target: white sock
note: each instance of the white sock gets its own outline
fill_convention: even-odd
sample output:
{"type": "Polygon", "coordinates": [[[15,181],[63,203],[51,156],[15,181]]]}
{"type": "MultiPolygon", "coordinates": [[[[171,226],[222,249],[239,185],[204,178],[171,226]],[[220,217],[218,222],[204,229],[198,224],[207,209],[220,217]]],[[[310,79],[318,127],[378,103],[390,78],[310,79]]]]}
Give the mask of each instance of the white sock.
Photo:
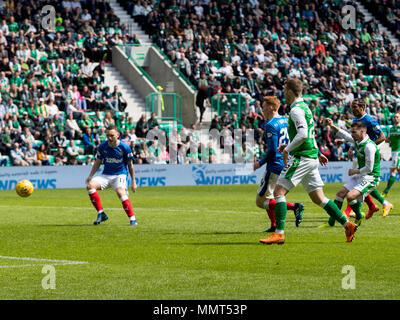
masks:
{"type": "Polygon", "coordinates": [[[136,221],[135,215],[130,217],[130,221],[136,221]]]}

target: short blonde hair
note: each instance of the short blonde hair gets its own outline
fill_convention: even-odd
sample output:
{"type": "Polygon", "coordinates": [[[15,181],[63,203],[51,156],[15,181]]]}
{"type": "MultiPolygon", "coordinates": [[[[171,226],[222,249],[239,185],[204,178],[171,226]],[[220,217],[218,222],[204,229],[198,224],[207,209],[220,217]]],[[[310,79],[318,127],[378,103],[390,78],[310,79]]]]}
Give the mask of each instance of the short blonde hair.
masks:
{"type": "Polygon", "coordinates": [[[265,96],[264,99],[263,98],[265,104],[270,105],[273,107],[274,111],[278,111],[280,107],[280,102],[278,98],[274,96],[265,96]]]}

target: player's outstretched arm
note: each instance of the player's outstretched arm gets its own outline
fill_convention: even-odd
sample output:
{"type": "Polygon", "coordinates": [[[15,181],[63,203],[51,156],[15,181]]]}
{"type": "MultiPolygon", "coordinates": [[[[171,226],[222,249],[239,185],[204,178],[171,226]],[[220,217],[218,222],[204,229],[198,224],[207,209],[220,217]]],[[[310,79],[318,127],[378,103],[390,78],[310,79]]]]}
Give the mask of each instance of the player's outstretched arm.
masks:
{"type": "Polygon", "coordinates": [[[137,186],[135,178],[135,174],[134,170],[133,161],[131,161],[127,164],[132,180],[132,184],[131,189],[133,193],[135,193],[137,188],[137,186]]]}
{"type": "Polygon", "coordinates": [[[354,139],[353,138],[350,133],[334,125],[333,120],[329,118],[326,118],[325,120],[325,124],[326,126],[330,126],[335,133],[336,133],[342,138],[349,142],[355,143],[354,139]]]}
{"type": "Polygon", "coordinates": [[[86,185],[88,185],[93,176],[98,170],[99,169],[102,162],[102,160],[98,159],[96,159],[94,164],[93,165],[90,173],[86,180],[86,185]]]}

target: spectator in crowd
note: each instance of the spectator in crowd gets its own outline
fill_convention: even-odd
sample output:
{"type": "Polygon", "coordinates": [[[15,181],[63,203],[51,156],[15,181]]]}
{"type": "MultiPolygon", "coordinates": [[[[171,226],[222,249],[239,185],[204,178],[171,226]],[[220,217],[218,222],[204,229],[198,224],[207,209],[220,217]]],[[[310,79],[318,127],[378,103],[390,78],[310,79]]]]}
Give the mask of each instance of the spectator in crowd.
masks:
{"type": "Polygon", "coordinates": [[[84,154],[84,150],[81,148],[75,145],[75,141],[71,139],[70,144],[66,149],[67,159],[67,163],[72,165],[76,165],[77,163],[77,157],[84,154]]]}
{"type": "Polygon", "coordinates": [[[42,165],[46,166],[50,165],[50,159],[47,152],[45,144],[41,144],[37,152],[37,160],[39,160],[40,161],[42,165]]]}
{"type": "Polygon", "coordinates": [[[29,166],[29,163],[25,160],[25,156],[23,152],[20,148],[20,147],[19,143],[15,142],[13,145],[13,147],[10,152],[11,161],[14,166],[29,166]]]}

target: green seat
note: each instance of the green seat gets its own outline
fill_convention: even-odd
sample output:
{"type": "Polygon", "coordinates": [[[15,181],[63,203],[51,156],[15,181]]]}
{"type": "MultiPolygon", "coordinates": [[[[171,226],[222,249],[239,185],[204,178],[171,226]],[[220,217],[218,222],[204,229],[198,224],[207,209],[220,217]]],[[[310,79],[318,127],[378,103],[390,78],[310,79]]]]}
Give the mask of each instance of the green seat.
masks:
{"type": "Polygon", "coordinates": [[[0,156],[0,160],[6,159],[7,161],[6,167],[7,166],[8,168],[11,164],[10,157],[6,155],[2,155],[4,156],[0,156]]]}
{"type": "Polygon", "coordinates": [[[49,160],[49,164],[52,165],[53,165],[55,160],[55,156],[53,155],[48,155],[49,160]]]}
{"type": "Polygon", "coordinates": [[[85,162],[85,161],[88,156],[86,155],[80,155],[76,157],[77,161],[80,161],[85,162]]]}
{"type": "Polygon", "coordinates": [[[32,144],[33,148],[40,147],[43,143],[43,141],[39,140],[35,140],[32,144]]]}
{"type": "Polygon", "coordinates": [[[83,141],[81,140],[74,140],[75,146],[82,148],[84,147],[83,141]]]}
{"type": "Polygon", "coordinates": [[[371,82],[374,76],[372,75],[365,75],[363,78],[363,80],[368,80],[366,81],[371,82]]]}
{"type": "Polygon", "coordinates": [[[116,119],[120,119],[121,115],[123,115],[124,114],[125,116],[125,112],[118,111],[115,113],[116,119]]]}
{"type": "Polygon", "coordinates": [[[89,118],[94,118],[96,114],[94,111],[90,111],[85,113],[88,114],[89,118]]]}
{"type": "Polygon", "coordinates": [[[221,66],[219,60],[211,60],[213,63],[215,67],[219,69],[221,66]]]}

